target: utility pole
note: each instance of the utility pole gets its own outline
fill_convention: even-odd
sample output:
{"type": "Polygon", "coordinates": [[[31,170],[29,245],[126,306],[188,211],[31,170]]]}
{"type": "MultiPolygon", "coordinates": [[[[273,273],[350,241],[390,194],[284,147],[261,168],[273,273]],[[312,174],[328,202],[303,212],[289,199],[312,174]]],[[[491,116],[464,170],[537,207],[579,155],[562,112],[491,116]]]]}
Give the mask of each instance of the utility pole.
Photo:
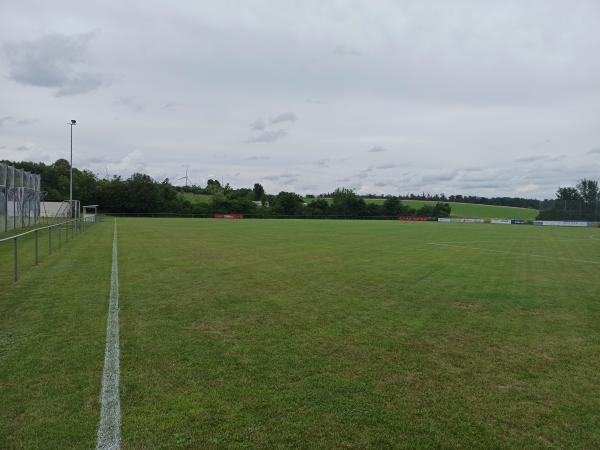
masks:
{"type": "Polygon", "coordinates": [[[73,217],[73,160],[73,127],[77,124],[76,120],[71,120],[69,126],[70,124],[70,195],[69,200],[71,211],[71,217],[73,217]]]}

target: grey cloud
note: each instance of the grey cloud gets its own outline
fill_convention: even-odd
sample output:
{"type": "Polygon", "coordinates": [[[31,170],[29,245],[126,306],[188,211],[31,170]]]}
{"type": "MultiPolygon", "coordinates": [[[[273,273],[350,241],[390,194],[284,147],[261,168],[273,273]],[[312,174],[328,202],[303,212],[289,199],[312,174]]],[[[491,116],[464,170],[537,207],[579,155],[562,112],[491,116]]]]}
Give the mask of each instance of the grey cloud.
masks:
{"type": "Polygon", "coordinates": [[[326,168],[330,166],[331,160],[330,158],[323,158],[325,159],[321,159],[314,162],[314,166],[315,165],[322,168],[326,168]]]}
{"type": "Polygon", "coordinates": [[[162,110],[170,110],[180,106],[179,103],[175,102],[165,102],[161,107],[162,110]]]}
{"type": "Polygon", "coordinates": [[[19,126],[25,126],[37,123],[37,120],[35,119],[20,119],[16,121],[15,120],[15,124],[19,126]]]}
{"type": "Polygon", "coordinates": [[[94,33],[71,35],[56,34],[48,35],[32,41],[16,42],[11,42],[4,44],[4,50],[6,54],[9,68],[9,77],[19,83],[29,85],[56,89],[55,96],[62,96],[73,95],[88,92],[100,86],[103,82],[103,77],[99,74],[89,70],[86,63],[89,45],[94,33]]]}
{"type": "Polygon", "coordinates": [[[478,172],[468,172],[460,177],[460,180],[467,182],[476,182],[488,180],[492,178],[497,178],[505,175],[497,173],[498,174],[491,173],[488,171],[482,171],[478,172]]]}
{"type": "Polygon", "coordinates": [[[600,147],[595,148],[591,149],[586,153],[590,155],[596,154],[600,154],[600,147]]]}
{"type": "Polygon", "coordinates": [[[273,175],[263,176],[262,178],[263,180],[272,181],[278,181],[283,184],[286,185],[296,182],[298,179],[299,174],[289,173],[284,173],[277,175],[273,175]]]}
{"type": "Polygon", "coordinates": [[[485,181],[469,183],[458,183],[459,189],[466,189],[464,190],[476,189],[487,188],[485,189],[492,188],[497,188],[501,187],[501,184],[495,181],[491,180],[489,181],[485,181]]]}
{"type": "Polygon", "coordinates": [[[34,119],[18,119],[18,120],[11,116],[3,116],[5,117],[0,117],[0,126],[1,128],[4,124],[13,123],[18,126],[24,126],[36,123],[38,121],[34,119]]]}
{"type": "Polygon", "coordinates": [[[375,153],[384,152],[388,150],[380,146],[373,146],[372,148],[367,151],[370,153],[375,153]]]}
{"type": "Polygon", "coordinates": [[[286,131],[282,129],[277,130],[270,130],[264,131],[257,135],[247,140],[246,143],[271,143],[282,139],[288,135],[286,131]]]}
{"type": "Polygon", "coordinates": [[[366,168],[361,170],[354,175],[355,178],[363,179],[367,178],[369,174],[373,171],[373,167],[368,167],[366,168]]]}
{"type": "Polygon", "coordinates": [[[340,46],[336,46],[333,50],[333,53],[340,56],[361,56],[362,54],[361,52],[354,48],[350,47],[346,45],[338,45],[340,46]]]}
{"type": "Polygon", "coordinates": [[[145,107],[141,103],[134,99],[130,97],[121,97],[114,100],[113,103],[114,106],[124,107],[136,112],[140,112],[144,111],[145,107]]]}
{"type": "Polygon", "coordinates": [[[422,179],[425,182],[448,181],[452,180],[457,176],[457,172],[455,171],[451,171],[449,172],[439,172],[426,175],[423,176],[422,179]]]}
{"type": "Polygon", "coordinates": [[[94,156],[87,159],[87,162],[91,164],[98,164],[108,162],[113,162],[102,156],[94,156]]]}
{"type": "Polygon", "coordinates": [[[540,141],[533,143],[530,147],[530,148],[535,149],[539,148],[551,143],[551,140],[547,139],[545,140],[540,141]]]}
{"type": "Polygon", "coordinates": [[[527,156],[516,159],[515,158],[515,162],[534,162],[547,159],[548,157],[544,155],[530,155],[532,156],[527,156]]]}
{"type": "Polygon", "coordinates": [[[274,117],[270,118],[270,122],[271,124],[275,124],[288,121],[291,122],[298,120],[298,117],[292,112],[286,112],[279,114],[274,117]]]}
{"type": "Polygon", "coordinates": [[[77,75],[68,80],[66,84],[60,87],[55,94],[58,97],[82,94],[91,91],[98,87],[103,83],[103,79],[99,74],[89,73],[78,73],[77,75]]]}
{"type": "Polygon", "coordinates": [[[290,177],[288,178],[281,178],[280,181],[283,185],[290,185],[295,183],[299,180],[298,179],[297,177],[290,177]]]}
{"type": "Polygon", "coordinates": [[[266,160],[271,159],[267,156],[261,155],[256,155],[252,156],[245,158],[245,160],[250,161],[255,161],[266,160]]]}
{"type": "Polygon", "coordinates": [[[253,131],[260,131],[265,130],[265,129],[267,125],[265,121],[259,118],[260,119],[256,119],[250,126],[253,131]]]}
{"type": "Polygon", "coordinates": [[[388,169],[397,168],[397,165],[392,163],[387,163],[389,164],[385,164],[374,167],[377,169],[388,169]]]}

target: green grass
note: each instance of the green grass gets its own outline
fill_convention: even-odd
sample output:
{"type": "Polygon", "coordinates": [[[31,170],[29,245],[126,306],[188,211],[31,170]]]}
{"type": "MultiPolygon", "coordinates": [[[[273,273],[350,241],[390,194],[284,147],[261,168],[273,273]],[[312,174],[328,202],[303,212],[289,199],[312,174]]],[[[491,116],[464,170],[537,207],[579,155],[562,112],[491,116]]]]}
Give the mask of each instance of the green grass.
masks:
{"type": "MultiPolygon", "coordinates": [[[[122,446],[126,448],[521,448],[525,447],[594,448],[600,447],[600,314],[598,270],[600,266],[600,230],[466,224],[293,220],[119,219],[122,446]]],[[[99,398],[110,271],[111,223],[104,222],[67,245],[52,263],[28,272],[19,283],[7,285],[0,293],[0,399],[0,448],[93,448],[99,411],[99,398]]]]}
{"type": "MultiPolygon", "coordinates": [[[[0,410],[0,448],[93,448],[95,441],[95,434],[100,410],[98,402],[103,361],[108,289],[109,291],[112,234],[109,226],[95,225],[72,241],[66,242],[60,249],[56,246],[51,257],[43,252],[40,267],[33,267],[33,260],[22,255],[21,278],[18,283],[12,283],[12,266],[6,267],[5,252],[0,253],[0,396],[2,403],[0,410]]],[[[22,250],[32,250],[32,242],[24,241],[22,250]]]]}
{"type": "Polygon", "coordinates": [[[194,192],[180,192],[179,195],[184,199],[188,201],[193,204],[207,204],[211,202],[212,196],[211,195],[192,193],[194,192]]]}
{"type": "MultiPolygon", "coordinates": [[[[451,207],[451,217],[474,218],[501,218],[518,219],[533,220],[537,217],[538,211],[531,208],[525,208],[475,204],[455,202],[448,202],[451,207]]],[[[419,208],[426,204],[433,205],[437,202],[432,201],[416,200],[400,200],[405,204],[413,208],[419,208]]],[[[367,199],[364,200],[368,203],[373,203],[382,204],[385,199],[367,199]]],[[[305,201],[310,203],[316,199],[313,198],[306,198],[305,201]]],[[[327,199],[330,203],[332,199],[327,199]]]]}

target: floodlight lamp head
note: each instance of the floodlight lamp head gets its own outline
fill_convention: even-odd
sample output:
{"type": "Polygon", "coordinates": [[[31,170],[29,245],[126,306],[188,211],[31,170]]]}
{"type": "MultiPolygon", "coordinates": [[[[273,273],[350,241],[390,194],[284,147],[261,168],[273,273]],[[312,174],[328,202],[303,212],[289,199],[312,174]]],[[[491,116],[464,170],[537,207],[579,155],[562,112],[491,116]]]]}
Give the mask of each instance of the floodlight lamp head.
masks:
{"type": "Polygon", "coordinates": [[[77,124],[76,120],[71,119],[73,120],[71,120],[71,125],[76,125],[77,124]]]}

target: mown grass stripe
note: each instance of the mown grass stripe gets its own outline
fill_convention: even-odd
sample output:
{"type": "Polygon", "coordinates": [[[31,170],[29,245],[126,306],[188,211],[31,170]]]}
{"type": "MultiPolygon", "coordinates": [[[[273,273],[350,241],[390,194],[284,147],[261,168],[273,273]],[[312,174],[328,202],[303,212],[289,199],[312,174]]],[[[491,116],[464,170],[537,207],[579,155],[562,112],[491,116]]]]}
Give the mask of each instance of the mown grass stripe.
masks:
{"type": "Polygon", "coordinates": [[[444,243],[430,242],[429,245],[433,245],[440,246],[470,250],[511,255],[522,257],[527,257],[540,258],[552,260],[571,262],[575,263],[594,264],[600,264],[600,261],[594,260],[590,260],[576,259],[536,254],[501,250],[491,249],[461,245],[456,244],[444,243]]]}
{"type": "Polygon", "coordinates": [[[101,397],[101,414],[97,437],[97,449],[120,449],[120,409],[119,386],[120,373],[119,358],[119,307],[118,303],[119,297],[118,266],[117,233],[117,224],[115,219],[114,228],[110,295],[106,337],[106,344],[101,397]]]}

